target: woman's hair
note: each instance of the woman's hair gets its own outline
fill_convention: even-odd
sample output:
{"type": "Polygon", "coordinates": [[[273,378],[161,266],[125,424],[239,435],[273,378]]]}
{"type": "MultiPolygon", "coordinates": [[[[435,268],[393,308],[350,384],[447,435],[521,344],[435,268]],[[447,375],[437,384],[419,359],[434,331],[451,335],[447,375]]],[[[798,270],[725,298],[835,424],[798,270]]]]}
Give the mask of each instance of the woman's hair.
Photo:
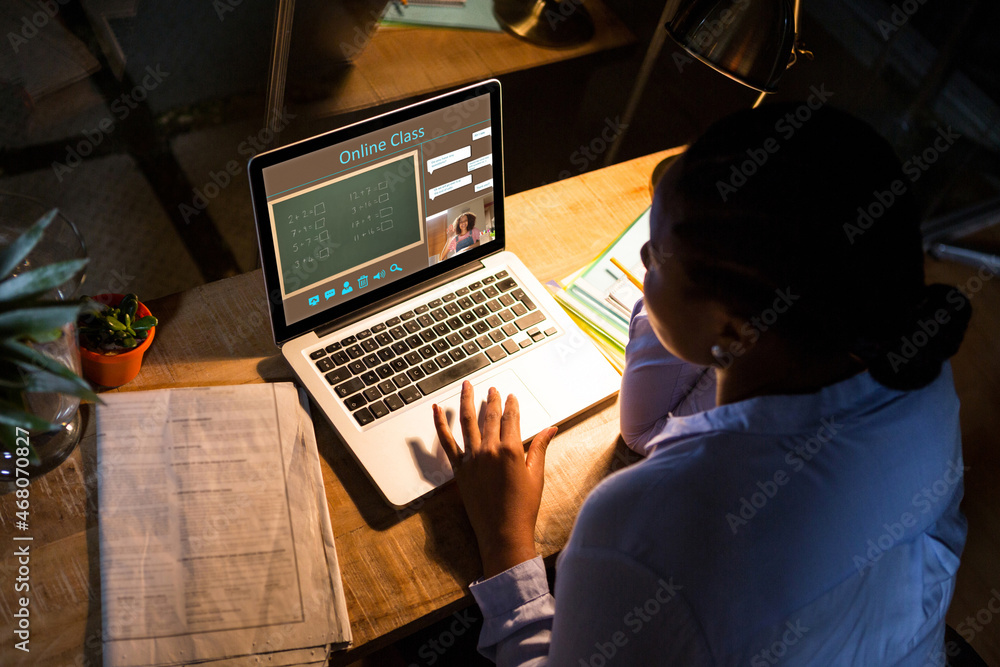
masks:
{"type": "Polygon", "coordinates": [[[467,231],[472,230],[475,226],[476,216],[470,212],[465,212],[457,217],[454,222],[454,233],[457,235],[461,233],[459,224],[463,217],[467,218],[467,231]]]}
{"type": "Polygon", "coordinates": [[[938,284],[925,286],[919,217],[908,181],[890,145],[868,125],[842,111],[826,107],[813,111],[804,105],[776,104],[741,112],[716,123],[688,149],[657,186],[658,203],[671,220],[672,243],[699,296],[719,301],[760,334],[771,328],[817,355],[851,354],[862,360],[875,380],[894,390],[925,387],[939,375],[942,363],[958,350],[972,311],[967,298],[956,288],[938,284]]]}

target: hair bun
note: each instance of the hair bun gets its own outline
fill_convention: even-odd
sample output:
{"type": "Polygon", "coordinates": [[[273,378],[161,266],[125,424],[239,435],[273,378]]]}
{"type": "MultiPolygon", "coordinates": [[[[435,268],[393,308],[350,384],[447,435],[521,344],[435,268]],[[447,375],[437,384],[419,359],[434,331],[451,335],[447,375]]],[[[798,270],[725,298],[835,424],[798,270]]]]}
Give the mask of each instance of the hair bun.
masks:
{"type": "Polygon", "coordinates": [[[905,325],[904,330],[883,346],[881,352],[869,361],[869,371],[876,381],[892,389],[907,390],[920,388],[932,382],[940,373],[942,364],[956,353],[962,341],[970,319],[972,309],[969,300],[957,287],[941,284],[933,284],[925,287],[923,297],[912,312],[912,317],[905,325]]]}

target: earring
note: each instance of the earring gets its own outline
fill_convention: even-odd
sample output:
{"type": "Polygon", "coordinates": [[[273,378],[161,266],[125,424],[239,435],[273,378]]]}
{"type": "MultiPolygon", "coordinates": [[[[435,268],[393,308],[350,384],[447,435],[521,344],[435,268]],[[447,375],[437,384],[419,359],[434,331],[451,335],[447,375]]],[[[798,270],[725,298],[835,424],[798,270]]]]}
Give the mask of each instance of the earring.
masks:
{"type": "Polygon", "coordinates": [[[720,345],[716,344],[711,347],[711,353],[717,361],[721,361],[724,355],[724,350],[720,345]]]}

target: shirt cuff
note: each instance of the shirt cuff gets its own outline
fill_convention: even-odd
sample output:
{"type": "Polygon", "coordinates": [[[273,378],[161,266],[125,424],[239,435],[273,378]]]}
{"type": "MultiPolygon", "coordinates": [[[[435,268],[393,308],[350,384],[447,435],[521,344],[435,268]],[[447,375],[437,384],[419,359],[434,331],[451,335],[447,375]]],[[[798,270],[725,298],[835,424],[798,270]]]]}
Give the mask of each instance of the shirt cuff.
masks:
{"type": "Polygon", "coordinates": [[[521,563],[485,580],[480,579],[470,584],[470,590],[480,607],[485,619],[507,615],[526,604],[543,596],[550,595],[544,565],[540,555],[532,559],[521,563]]]}

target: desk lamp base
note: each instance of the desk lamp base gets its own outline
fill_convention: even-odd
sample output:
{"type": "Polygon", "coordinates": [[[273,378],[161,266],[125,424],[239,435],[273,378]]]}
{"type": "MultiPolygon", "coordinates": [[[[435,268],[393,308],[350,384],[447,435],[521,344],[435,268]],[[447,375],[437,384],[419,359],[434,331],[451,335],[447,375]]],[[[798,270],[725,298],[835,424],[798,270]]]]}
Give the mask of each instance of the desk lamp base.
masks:
{"type": "Polygon", "coordinates": [[[537,45],[550,48],[566,48],[580,45],[590,40],[594,34],[594,23],[589,13],[580,0],[494,0],[494,15],[502,27],[507,31],[524,40],[537,45]]]}

